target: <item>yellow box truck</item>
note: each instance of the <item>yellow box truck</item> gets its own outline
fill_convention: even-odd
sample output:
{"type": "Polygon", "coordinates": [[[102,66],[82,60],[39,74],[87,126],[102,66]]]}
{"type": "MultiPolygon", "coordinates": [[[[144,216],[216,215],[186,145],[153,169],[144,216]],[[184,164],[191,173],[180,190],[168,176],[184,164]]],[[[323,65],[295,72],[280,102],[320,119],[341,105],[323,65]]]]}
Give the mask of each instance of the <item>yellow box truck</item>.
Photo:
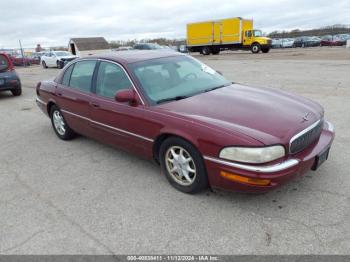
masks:
{"type": "Polygon", "coordinates": [[[253,53],[258,53],[261,51],[265,53],[269,52],[271,45],[271,38],[263,37],[261,31],[253,29],[253,20],[244,19],[240,17],[232,18],[193,23],[187,24],[187,47],[190,52],[199,52],[205,55],[214,54],[219,54],[221,50],[229,49],[233,50],[238,49],[249,50],[253,53]]]}

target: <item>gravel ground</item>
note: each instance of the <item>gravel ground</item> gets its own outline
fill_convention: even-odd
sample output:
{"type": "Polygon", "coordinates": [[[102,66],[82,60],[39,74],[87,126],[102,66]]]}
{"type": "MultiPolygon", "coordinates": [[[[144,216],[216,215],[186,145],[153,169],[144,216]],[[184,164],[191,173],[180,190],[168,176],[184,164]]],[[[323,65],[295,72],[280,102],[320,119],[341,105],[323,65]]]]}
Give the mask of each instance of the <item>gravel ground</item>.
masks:
{"type": "Polygon", "coordinates": [[[43,69],[39,66],[18,69],[24,86],[24,95],[16,98],[7,93],[0,93],[1,122],[0,127],[0,254],[204,254],[350,254],[350,179],[348,165],[350,161],[350,113],[350,51],[343,48],[308,48],[304,49],[273,50],[268,54],[253,55],[247,52],[225,52],[218,56],[195,56],[207,63],[233,81],[255,86],[269,86],[299,94],[318,101],[325,107],[326,117],[336,126],[336,138],[328,161],[316,172],[308,172],[304,177],[267,194],[253,195],[206,191],[196,195],[187,195],[174,190],[161,175],[157,165],[87,138],[80,137],[70,142],[62,142],[54,134],[48,118],[41,113],[34,103],[36,82],[56,76],[58,69],[43,69]]]}

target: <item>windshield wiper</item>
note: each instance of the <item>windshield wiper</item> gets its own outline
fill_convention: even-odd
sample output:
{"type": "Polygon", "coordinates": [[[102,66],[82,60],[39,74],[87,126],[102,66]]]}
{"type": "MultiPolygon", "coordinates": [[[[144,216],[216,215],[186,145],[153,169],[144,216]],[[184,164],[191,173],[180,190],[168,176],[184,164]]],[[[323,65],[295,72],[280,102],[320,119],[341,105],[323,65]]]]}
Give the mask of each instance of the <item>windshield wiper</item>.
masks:
{"type": "Polygon", "coordinates": [[[177,97],[173,97],[162,99],[157,101],[157,105],[158,104],[165,102],[171,101],[175,101],[187,98],[190,96],[175,96],[177,97]]]}
{"type": "Polygon", "coordinates": [[[204,92],[208,92],[218,89],[231,85],[233,83],[226,83],[228,84],[224,84],[216,87],[205,89],[204,92]]]}

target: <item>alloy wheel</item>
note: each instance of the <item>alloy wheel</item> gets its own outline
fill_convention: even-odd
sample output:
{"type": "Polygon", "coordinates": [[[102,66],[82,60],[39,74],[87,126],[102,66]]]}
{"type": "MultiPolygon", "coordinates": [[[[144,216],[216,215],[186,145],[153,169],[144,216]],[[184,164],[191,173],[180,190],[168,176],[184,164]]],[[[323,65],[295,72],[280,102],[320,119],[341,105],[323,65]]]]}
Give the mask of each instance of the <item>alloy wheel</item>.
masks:
{"type": "Polygon", "coordinates": [[[64,135],[65,135],[66,130],[65,123],[63,117],[59,111],[57,110],[56,109],[53,113],[53,120],[54,126],[59,135],[63,136],[64,135]]]}
{"type": "Polygon", "coordinates": [[[183,148],[179,146],[171,146],[167,151],[165,155],[165,159],[166,167],[168,172],[175,182],[183,186],[189,186],[195,181],[197,173],[195,163],[191,155],[183,148]]]}

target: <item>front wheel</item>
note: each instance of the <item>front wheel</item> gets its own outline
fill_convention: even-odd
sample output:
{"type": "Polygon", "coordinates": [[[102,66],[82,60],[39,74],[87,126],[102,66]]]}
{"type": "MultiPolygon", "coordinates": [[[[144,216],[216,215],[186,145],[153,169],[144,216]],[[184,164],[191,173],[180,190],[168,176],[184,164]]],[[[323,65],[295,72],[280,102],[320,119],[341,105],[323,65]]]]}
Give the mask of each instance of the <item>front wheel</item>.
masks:
{"type": "Polygon", "coordinates": [[[160,158],[159,156],[162,171],[171,185],[178,190],[185,193],[196,193],[208,187],[208,180],[203,159],[199,151],[191,144],[180,138],[172,137],[163,142],[160,148],[160,158]]]}
{"type": "Polygon", "coordinates": [[[42,66],[45,70],[46,69],[48,68],[45,61],[42,61],[42,66]]]}
{"type": "Polygon", "coordinates": [[[255,54],[259,53],[261,49],[261,48],[260,44],[256,43],[252,44],[251,48],[251,52],[255,54]]]}
{"type": "Polygon", "coordinates": [[[53,128],[56,134],[60,139],[65,140],[70,140],[74,138],[75,136],[75,132],[69,127],[64,118],[61,112],[58,107],[54,105],[51,109],[50,112],[51,120],[53,128]]]}

